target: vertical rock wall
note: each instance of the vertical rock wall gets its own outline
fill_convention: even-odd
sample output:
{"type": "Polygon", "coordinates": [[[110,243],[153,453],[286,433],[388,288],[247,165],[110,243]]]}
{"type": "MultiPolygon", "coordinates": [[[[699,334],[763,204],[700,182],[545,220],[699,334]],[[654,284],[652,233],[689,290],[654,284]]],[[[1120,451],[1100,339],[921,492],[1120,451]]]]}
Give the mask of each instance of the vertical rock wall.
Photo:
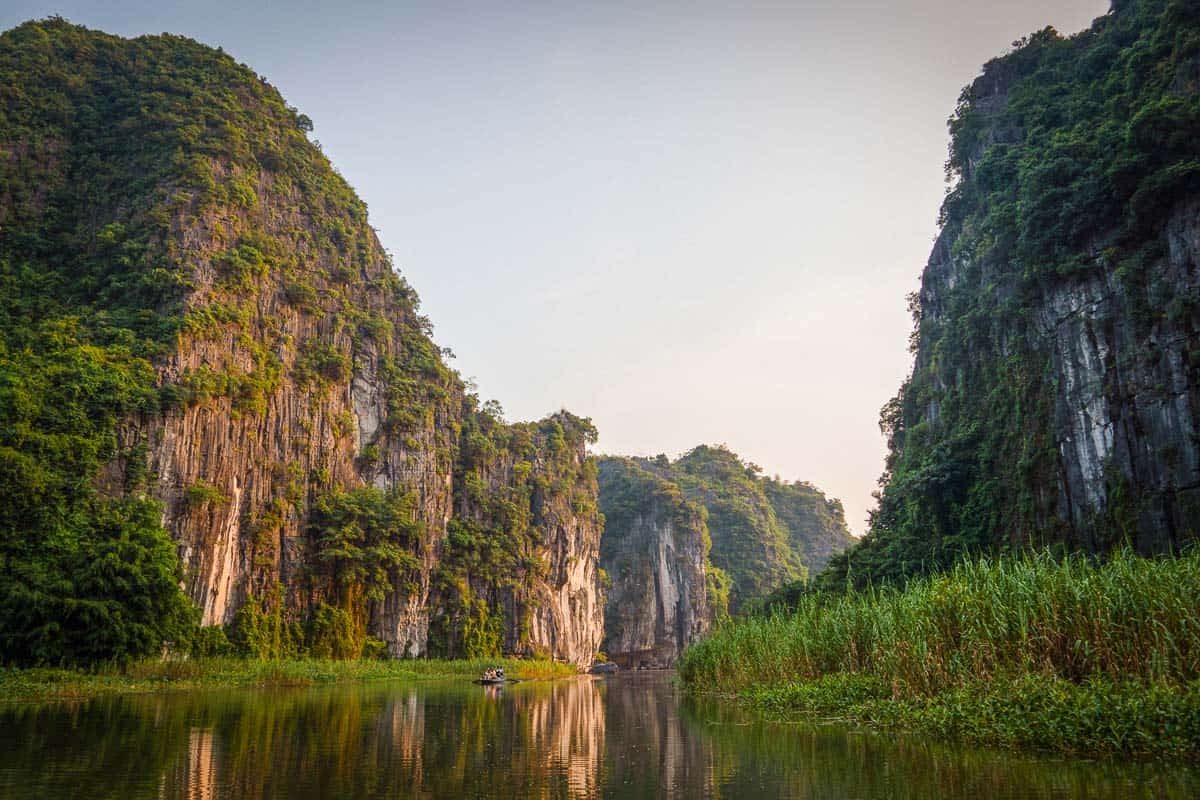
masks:
{"type": "Polygon", "coordinates": [[[669,667],[676,661],[686,645],[703,635],[708,629],[710,622],[706,601],[702,529],[688,528],[673,521],[661,507],[652,506],[634,518],[627,530],[611,536],[620,539],[605,549],[604,567],[612,583],[608,593],[608,609],[603,650],[613,662],[625,669],[669,667]]]}
{"type": "Polygon", "coordinates": [[[703,508],[683,498],[678,489],[630,459],[607,458],[600,465],[601,502],[606,516],[605,536],[601,544],[601,564],[610,582],[605,610],[605,635],[602,649],[611,661],[626,669],[670,667],[687,645],[705,633],[713,620],[707,597],[706,574],[709,543],[703,508]]]}
{"type": "MultiPolygon", "coordinates": [[[[1200,247],[1200,201],[1186,197],[1158,219],[1142,253],[1124,258],[1099,235],[1082,255],[1090,267],[1027,286],[1019,265],[990,252],[970,258],[962,253],[969,234],[949,226],[935,245],[923,275],[918,307],[921,326],[914,374],[922,389],[908,392],[905,428],[924,422],[939,436],[945,402],[976,378],[968,377],[982,365],[992,368],[1018,358],[1033,377],[1040,409],[1027,411],[1013,435],[1044,438],[1052,449],[1038,472],[1040,485],[1028,487],[1029,513],[1008,526],[1013,543],[1061,540],[1082,550],[1097,551],[1126,542],[1143,555],[1176,551],[1200,534],[1200,247]],[[1003,307],[991,315],[992,330],[963,352],[948,344],[989,302],[1003,307]]],[[[983,76],[975,87],[987,86],[987,98],[977,103],[980,115],[997,114],[1006,107],[1012,76],[983,76]]],[[[1019,140],[1025,133],[1006,120],[993,135],[984,136],[970,163],[981,161],[987,147],[1019,140]]],[[[989,464],[973,480],[991,480],[989,464]]],[[[1021,464],[1008,463],[1004,469],[1010,474],[1021,464]]],[[[969,168],[964,181],[978,180],[969,168]]]]}
{"type": "Polygon", "coordinates": [[[538,423],[503,425],[483,412],[466,424],[455,487],[456,511],[450,545],[437,573],[442,593],[435,622],[439,641],[451,655],[474,656],[484,647],[497,647],[504,653],[521,656],[544,655],[587,666],[599,648],[603,627],[603,606],[598,563],[602,524],[598,508],[595,460],[587,455],[586,446],[596,435],[589,422],[562,411],[538,423]]]}

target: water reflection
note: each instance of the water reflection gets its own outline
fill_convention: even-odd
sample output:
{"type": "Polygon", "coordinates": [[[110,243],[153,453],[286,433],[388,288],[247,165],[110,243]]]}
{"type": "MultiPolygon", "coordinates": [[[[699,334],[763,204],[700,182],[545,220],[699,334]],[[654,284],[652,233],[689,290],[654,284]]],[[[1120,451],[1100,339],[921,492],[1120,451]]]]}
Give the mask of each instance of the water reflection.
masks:
{"type": "Polygon", "coordinates": [[[408,685],[381,683],[342,687],[111,698],[75,704],[14,706],[0,709],[0,798],[66,797],[167,799],[366,797],[441,798],[748,797],[857,798],[1188,798],[1200,795],[1200,776],[1190,768],[1152,764],[1095,764],[937,746],[913,738],[879,737],[838,727],[768,724],[748,717],[726,704],[684,701],[662,673],[544,683],[524,683],[502,689],[460,683],[408,685]]]}
{"type": "Polygon", "coordinates": [[[212,800],[218,796],[216,792],[217,781],[216,758],[214,754],[214,738],[212,730],[194,728],[189,731],[186,755],[162,773],[159,784],[158,797],[182,796],[194,800],[212,800]],[[183,787],[181,796],[174,787],[183,787]]]}

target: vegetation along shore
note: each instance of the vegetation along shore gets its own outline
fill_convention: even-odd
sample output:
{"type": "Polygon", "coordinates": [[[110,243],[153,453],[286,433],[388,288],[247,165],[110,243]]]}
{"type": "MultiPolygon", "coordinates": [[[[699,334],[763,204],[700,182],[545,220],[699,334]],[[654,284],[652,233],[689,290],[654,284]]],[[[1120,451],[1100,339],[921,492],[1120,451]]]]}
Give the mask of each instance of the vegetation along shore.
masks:
{"type": "Polygon", "coordinates": [[[1122,551],[1099,567],[1082,557],[1055,558],[1045,553],[964,561],[947,573],[915,580],[903,587],[801,595],[767,615],[730,622],[685,651],[678,668],[688,691],[731,695],[774,714],[846,719],[983,744],[1104,755],[1196,756],[1200,748],[1200,551],[1177,558],[1144,559],[1122,551]]]}
{"type": "Polygon", "coordinates": [[[442,660],[430,659],[394,660],[339,660],[308,658],[284,659],[250,659],[228,656],[198,658],[146,659],[122,666],[102,667],[88,671],[52,668],[0,669],[0,702],[81,699],[109,694],[158,692],[171,690],[310,685],[375,680],[393,680],[406,681],[477,677],[485,668],[501,666],[509,676],[523,680],[559,678],[577,674],[571,665],[543,660],[485,659],[442,660]]]}

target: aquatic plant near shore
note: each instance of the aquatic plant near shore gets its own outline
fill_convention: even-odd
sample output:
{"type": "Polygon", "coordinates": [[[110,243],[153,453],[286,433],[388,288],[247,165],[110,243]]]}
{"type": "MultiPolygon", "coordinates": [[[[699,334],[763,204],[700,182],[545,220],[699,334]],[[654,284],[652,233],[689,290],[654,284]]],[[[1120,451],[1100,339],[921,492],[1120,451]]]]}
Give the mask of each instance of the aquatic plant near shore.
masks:
{"type": "Polygon", "coordinates": [[[912,727],[945,736],[999,744],[1097,752],[1179,753],[1200,751],[1200,551],[1182,557],[1147,560],[1122,551],[1101,565],[1082,557],[1055,558],[1046,553],[962,562],[946,574],[913,581],[903,590],[885,588],[837,595],[815,594],[799,598],[793,611],[730,623],[687,650],[679,663],[680,677],[689,689],[735,694],[768,709],[850,717],[881,724],[912,727]]]}
{"type": "Polygon", "coordinates": [[[420,659],[404,660],[250,659],[231,657],[211,657],[188,659],[148,659],[127,665],[102,668],[89,672],[53,668],[0,669],[0,702],[57,699],[79,699],[105,694],[149,692],[184,689],[281,686],[296,686],[374,680],[424,680],[450,678],[475,678],[486,668],[500,666],[511,676],[525,680],[559,678],[575,675],[577,671],[571,664],[541,660],[494,659],[454,660],[420,659]]]}

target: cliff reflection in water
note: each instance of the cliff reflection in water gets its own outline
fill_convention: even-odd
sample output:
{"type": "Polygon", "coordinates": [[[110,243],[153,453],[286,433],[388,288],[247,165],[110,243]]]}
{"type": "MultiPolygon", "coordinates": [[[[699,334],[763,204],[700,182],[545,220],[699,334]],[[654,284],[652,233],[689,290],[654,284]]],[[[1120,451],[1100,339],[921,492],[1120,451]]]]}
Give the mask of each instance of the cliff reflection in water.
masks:
{"type": "Polygon", "coordinates": [[[252,703],[232,703],[215,723],[218,736],[227,746],[196,746],[197,732],[192,730],[182,764],[172,765],[159,797],[198,800],[226,796],[243,798],[380,796],[423,797],[597,797],[605,719],[600,695],[593,681],[565,681],[506,689],[444,686],[397,689],[385,686],[358,687],[300,696],[277,695],[274,711],[264,713],[252,703]],[[220,783],[217,794],[209,786],[220,783]]]}
{"type": "Polygon", "coordinates": [[[838,798],[843,797],[1178,798],[1200,796],[1200,776],[1181,766],[1078,763],[936,746],[901,737],[883,738],[837,727],[769,724],[749,718],[727,704],[682,701],[666,674],[519,684],[499,691],[463,683],[377,684],[322,688],[119,697],[80,703],[0,708],[0,797],[215,799],[370,797],[433,798],[753,797],[838,798]]]}

